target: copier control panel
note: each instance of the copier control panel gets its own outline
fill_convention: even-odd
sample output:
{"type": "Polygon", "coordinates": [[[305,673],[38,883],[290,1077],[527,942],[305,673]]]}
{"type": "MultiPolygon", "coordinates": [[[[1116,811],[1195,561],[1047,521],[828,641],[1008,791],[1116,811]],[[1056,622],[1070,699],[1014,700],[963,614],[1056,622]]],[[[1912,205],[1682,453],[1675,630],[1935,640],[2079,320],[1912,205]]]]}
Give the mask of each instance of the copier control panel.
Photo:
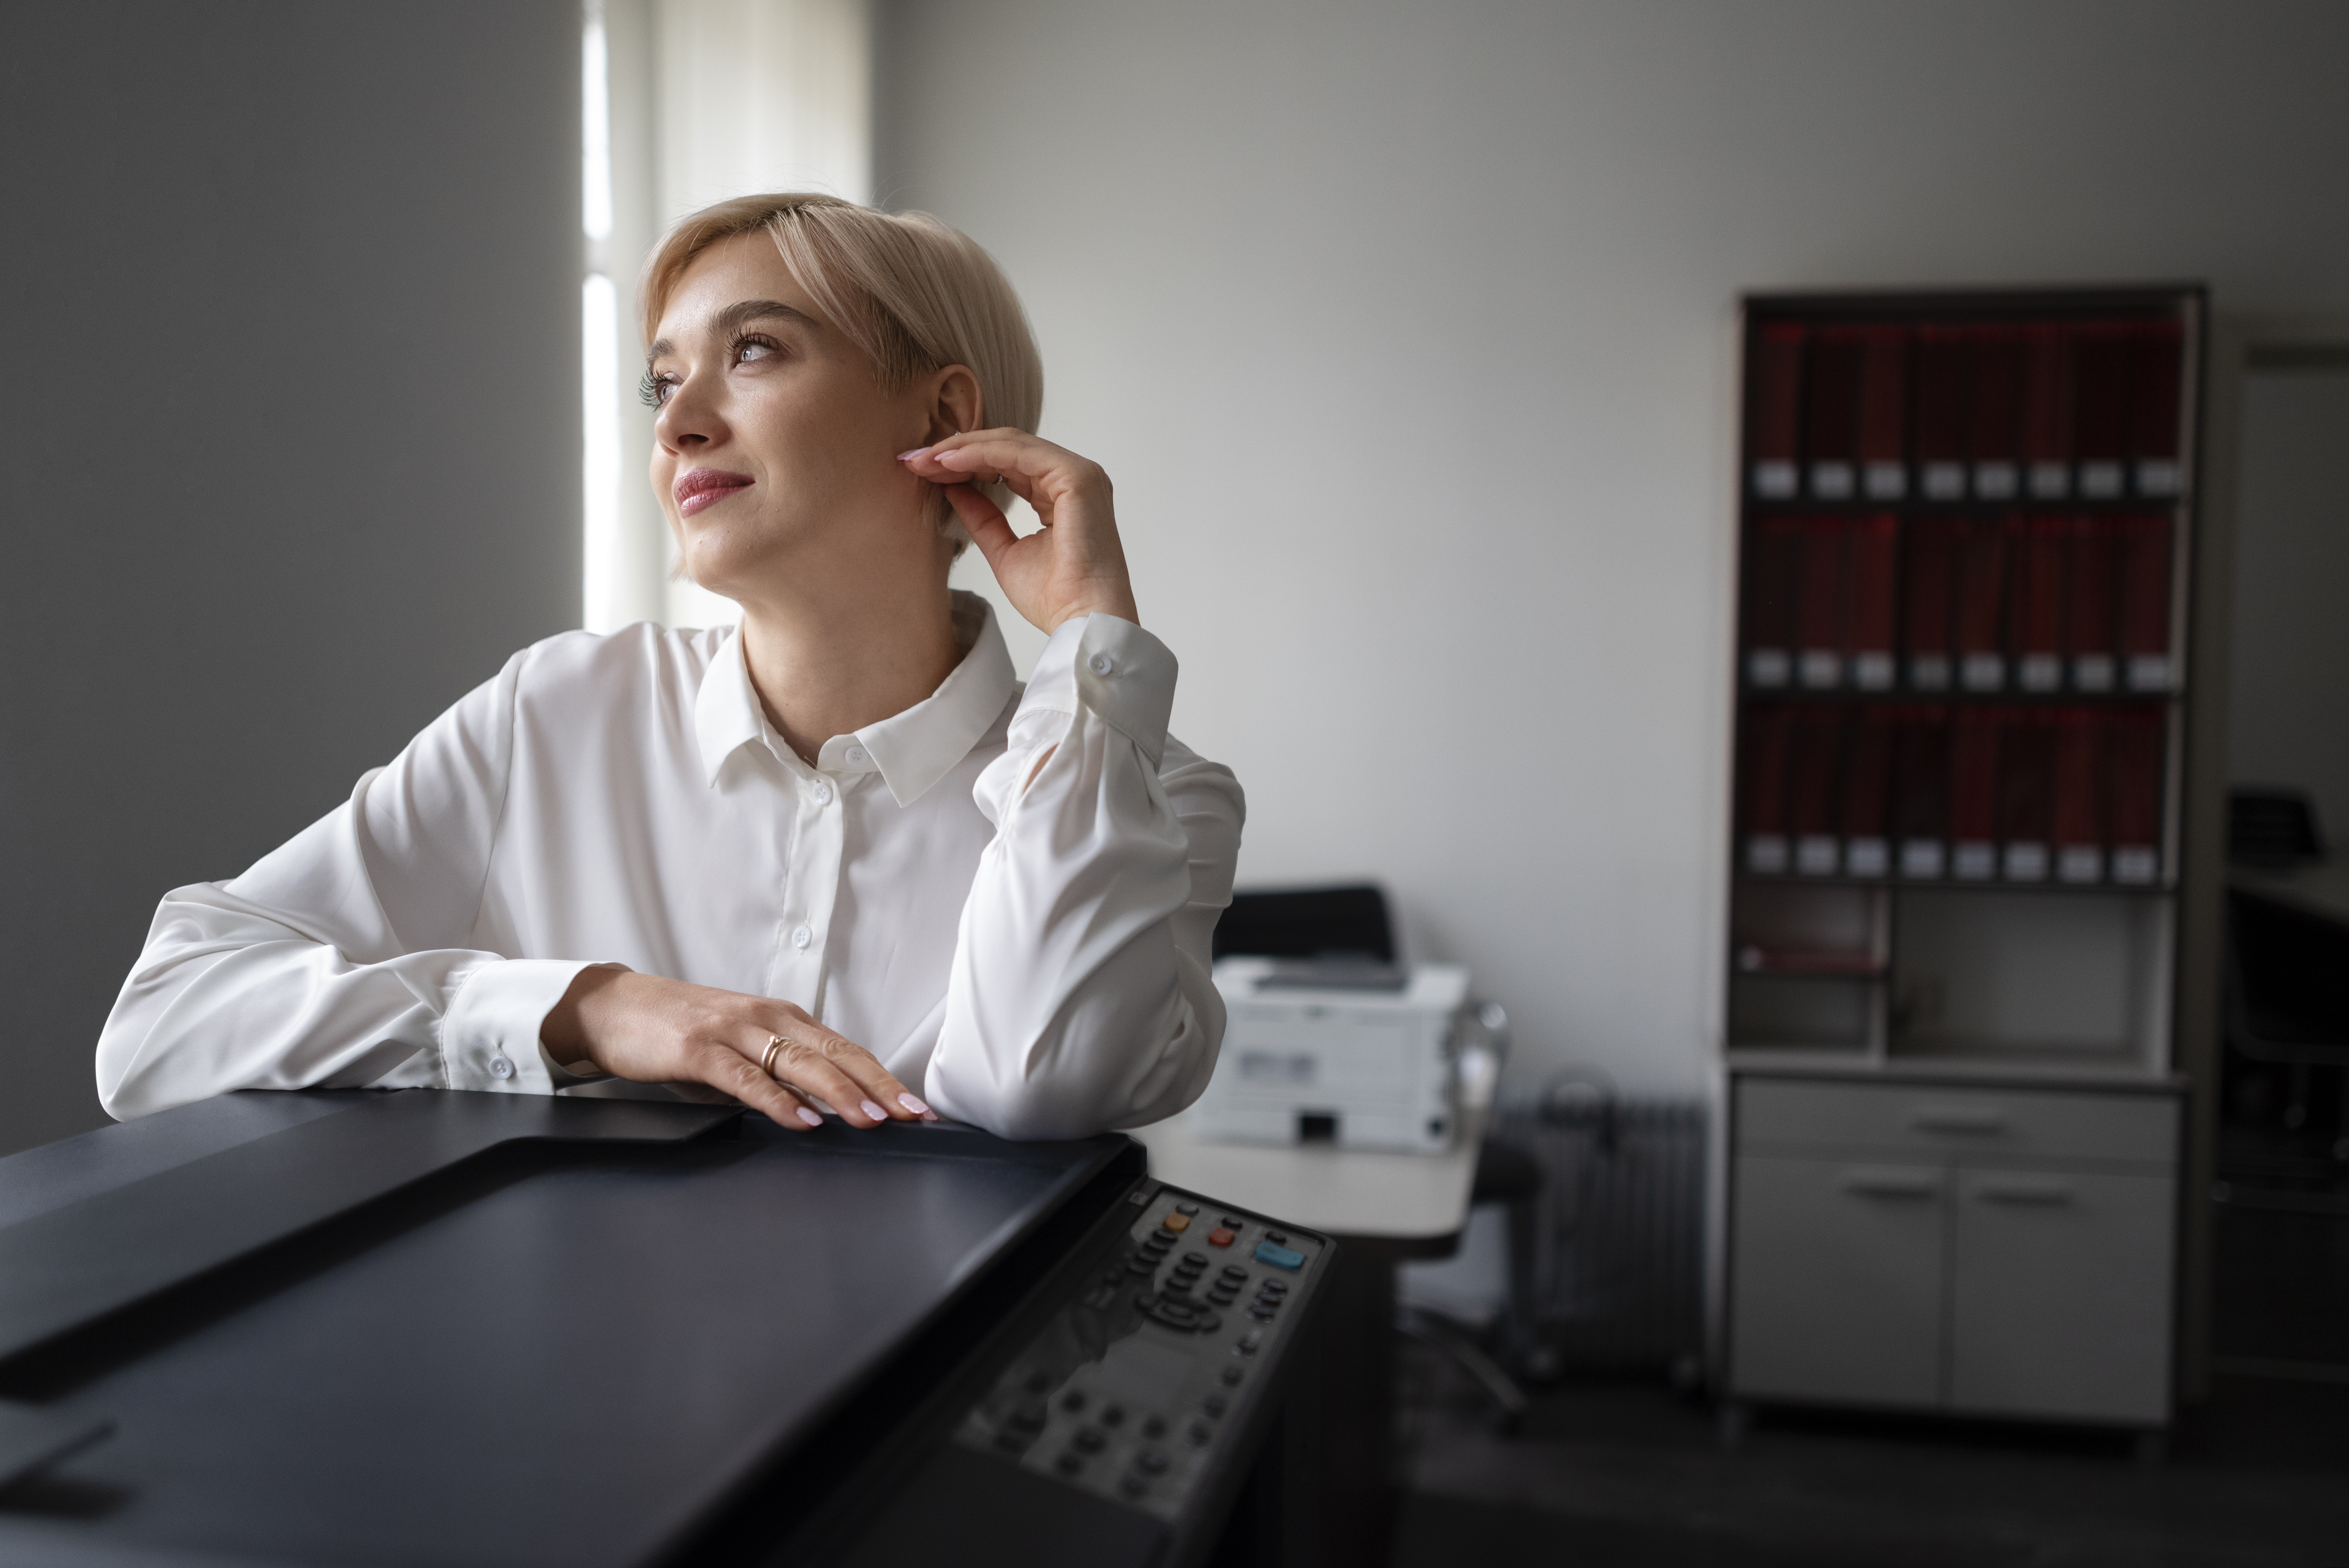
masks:
{"type": "Polygon", "coordinates": [[[955,1440],[1056,1480],[1172,1521],[1241,1432],[1260,1400],[1260,1387],[1320,1279],[1331,1246],[1327,1238],[1146,1181],[1127,1197],[1135,1217],[1124,1230],[1112,1232],[1072,1273],[1067,1298],[959,1423],[955,1440]]]}

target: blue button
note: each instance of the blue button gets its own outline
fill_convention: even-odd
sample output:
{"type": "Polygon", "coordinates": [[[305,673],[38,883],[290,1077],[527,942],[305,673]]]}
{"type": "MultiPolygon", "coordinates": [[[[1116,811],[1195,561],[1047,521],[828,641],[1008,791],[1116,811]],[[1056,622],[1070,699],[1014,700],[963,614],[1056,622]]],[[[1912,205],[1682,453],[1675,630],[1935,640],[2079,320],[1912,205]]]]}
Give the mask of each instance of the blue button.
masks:
{"type": "Polygon", "coordinates": [[[1305,1260],[1303,1253],[1267,1241],[1258,1243],[1254,1253],[1255,1261],[1287,1270],[1298,1270],[1305,1260]]]}

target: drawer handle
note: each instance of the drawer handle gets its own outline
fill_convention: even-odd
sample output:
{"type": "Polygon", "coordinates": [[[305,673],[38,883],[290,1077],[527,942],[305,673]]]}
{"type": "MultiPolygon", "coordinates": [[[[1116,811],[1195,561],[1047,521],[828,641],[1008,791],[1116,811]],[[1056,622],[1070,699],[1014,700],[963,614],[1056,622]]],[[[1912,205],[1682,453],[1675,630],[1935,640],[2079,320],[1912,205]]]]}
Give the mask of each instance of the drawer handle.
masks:
{"type": "Polygon", "coordinates": [[[1940,1179],[1932,1173],[1857,1170],[1844,1172],[1839,1179],[1840,1190],[1859,1196],[1912,1199],[1937,1197],[1940,1191],[1940,1179]]]}
{"type": "Polygon", "coordinates": [[[2008,1204],[2050,1206],[2064,1206],[2073,1202],[2075,1193],[2069,1184],[2059,1181],[2010,1181],[1982,1184],[1976,1189],[1976,1195],[1982,1202],[2008,1204]]]}
{"type": "Polygon", "coordinates": [[[2007,1131],[2008,1122],[2003,1113],[1994,1109],[1944,1107],[1920,1109],[1911,1113],[1908,1120],[1911,1129],[1919,1131],[1963,1134],[1994,1134],[2007,1131]]]}

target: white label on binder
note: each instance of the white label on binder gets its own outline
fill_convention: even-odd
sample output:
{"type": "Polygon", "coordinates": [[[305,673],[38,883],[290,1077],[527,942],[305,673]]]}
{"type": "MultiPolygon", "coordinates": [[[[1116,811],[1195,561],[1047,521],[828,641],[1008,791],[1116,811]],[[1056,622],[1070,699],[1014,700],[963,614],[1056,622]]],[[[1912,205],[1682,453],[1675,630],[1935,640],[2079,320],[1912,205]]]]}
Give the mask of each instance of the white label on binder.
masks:
{"type": "Polygon", "coordinates": [[[2004,462],[1987,462],[1975,464],[1973,475],[1973,492],[1981,499],[1997,500],[2013,499],[2018,493],[2017,473],[2014,464],[2004,462]]]}
{"type": "Polygon", "coordinates": [[[1814,498],[1829,500],[1848,500],[1853,496],[1855,477],[1851,465],[1838,460],[1813,463],[1811,472],[1811,486],[1814,498]]]}
{"type": "Polygon", "coordinates": [[[1780,460],[1765,460],[1755,464],[1753,478],[1754,490],[1757,496],[1771,500],[1793,499],[1796,492],[1797,471],[1795,463],[1780,460]]]}
{"type": "Polygon", "coordinates": [[[2166,655],[2145,654],[2130,655],[2127,667],[2128,685],[2132,691],[2158,691],[2168,689],[2171,684],[2170,662],[2166,655]]]}
{"type": "Polygon", "coordinates": [[[1903,841],[1901,847],[1900,871],[1904,877],[1922,880],[1938,879],[1944,873],[1944,847],[1939,840],[1909,839],[1903,841]]]}
{"type": "Polygon", "coordinates": [[[1962,685],[1968,691],[1996,691],[2004,686],[2004,661],[2002,655],[1995,653],[1969,653],[1963,656],[1961,672],[1962,685]]]}
{"type": "Polygon", "coordinates": [[[1909,664],[1909,683],[1914,689],[1938,691],[1948,689],[1951,676],[1950,660],[1944,654],[1912,655],[1909,664]]]}
{"type": "Polygon", "coordinates": [[[1869,651],[1855,655],[1852,661],[1853,684],[1861,690],[1877,691],[1890,689],[1894,683],[1895,666],[1892,654],[1882,651],[1869,651]]]}
{"type": "Polygon", "coordinates": [[[2046,880],[2049,868],[2048,850],[2046,844],[2032,841],[2016,841],[2006,844],[2004,853],[2004,874],[2009,881],[2038,882],[2046,880]]]}
{"type": "Polygon", "coordinates": [[[1749,871],[1760,874],[1782,874],[1786,871],[1788,862],[1788,848],[1785,839],[1777,835],[1753,835],[1747,841],[1747,864],[1749,871]]]}
{"type": "Polygon", "coordinates": [[[2061,462],[2034,462],[2028,470],[2028,484],[2031,496],[2038,500],[2060,500],[2067,496],[2070,486],[2069,466],[2061,462]]]}
{"type": "Polygon", "coordinates": [[[2058,876],[2064,883],[2087,884],[2100,882],[2103,877],[2103,851],[2095,846],[2073,845],[2062,848],[2058,860],[2058,876]]]}
{"type": "Polygon", "coordinates": [[[2051,692],[2059,689],[2061,683],[2061,659],[2054,654],[2031,654],[2023,656],[2019,665],[2019,682],[2023,690],[2033,692],[2051,692]]]}
{"type": "Polygon", "coordinates": [[[2143,459],[2137,466],[2137,488],[2139,494],[2150,497],[2175,497],[2182,490],[2182,467],[2175,459],[2143,459]]]}
{"type": "Polygon", "coordinates": [[[1840,684],[1842,661],[1838,654],[1831,650],[1810,649],[1803,652],[1800,658],[1801,685],[1808,689],[1833,689],[1840,684]]]}
{"type": "Polygon", "coordinates": [[[1960,842],[1955,846],[1952,857],[1952,871],[1955,877],[1963,880],[1984,881],[1993,877],[1996,871],[1995,845],[1986,842],[1960,842]]]}
{"type": "Polygon", "coordinates": [[[1889,845],[1885,840],[1878,838],[1856,838],[1849,841],[1845,849],[1845,861],[1847,873],[1856,877],[1881,877],[1888,873],[1889,861],[1889,845]]]}
{"type": "Polygon", "coordinates": [[[2119,462],[2097,461],[2081,464],[2079,471],[2079,486],[2082,496],[2092,499],[2116,499],[2122,494],[2123,469],[2119,462]]]}
{"type": "Polygon", "coordinates": [[[2151,846],[2120,846],[2112,852],[2112,879],[2117,882],[2141,885],[2154,883],[2158,879],[2159,864],[2158,851],[2151,846]]]}
{"type": "Polygon", "coordinates": [[[1955,500],[1963,499],[1965,488],[1962,466],[1953,463],[1928,463],[1923,469],[1922,485],[1927,499],[1934,500],[1955,500]]]}
{"type": "Polygon", "coordinates": [[[2078,655],[2075,660],[2073,679],[2075,687],[2083,692],[2108,692],[2114,687],[2115,664],[2110,655],[2094,654],[2078,655]]]}
{"type": "Polygon", "coordinates": [[[1747,664],[1749,682],[1756,687],[1783,687],[1788,683],[1791,667],[1789,656],[1785,650],[1771,648],[1754,649],[1749,653],[1747,664]]]}
{"type": "Polygon", "coordinates": [[[1863,485],[1868,499],[1880,501],[1903,500],[1907,490],[1906,471],[1902,464],[1891,462],[1869,462],[1863,470],[1863,485]]]}
{"type": "Polygon", "coordinates": [[[1817,876],[1834,875],[1838,868],[1838,841],[1833,837],[1822,835],[1805,835],[1798,840],[1796,847],[1796,869],[1800,874],[1817,876]]]}

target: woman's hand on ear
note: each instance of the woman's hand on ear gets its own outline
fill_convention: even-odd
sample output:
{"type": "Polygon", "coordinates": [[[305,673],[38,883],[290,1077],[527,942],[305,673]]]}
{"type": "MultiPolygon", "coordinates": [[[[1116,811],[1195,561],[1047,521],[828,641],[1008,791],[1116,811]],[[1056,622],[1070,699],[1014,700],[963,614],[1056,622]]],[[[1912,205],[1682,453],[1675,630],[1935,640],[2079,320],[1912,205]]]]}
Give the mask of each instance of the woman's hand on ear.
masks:
{"type": "Polygon", "coordinates": [[[1099,465],[1015,428],[961,433],[901,457],[913,474],[940,486],[1015,608],[1048,635],[1071,618],[1100,612],[1138,623],[1138,615],[1112,512],[1111,481],[1099,465]],[[995,476],[1034,509],[1044,527],[1024,539],[1016,535],[1002,512],[977,486],[995,476]]]}

